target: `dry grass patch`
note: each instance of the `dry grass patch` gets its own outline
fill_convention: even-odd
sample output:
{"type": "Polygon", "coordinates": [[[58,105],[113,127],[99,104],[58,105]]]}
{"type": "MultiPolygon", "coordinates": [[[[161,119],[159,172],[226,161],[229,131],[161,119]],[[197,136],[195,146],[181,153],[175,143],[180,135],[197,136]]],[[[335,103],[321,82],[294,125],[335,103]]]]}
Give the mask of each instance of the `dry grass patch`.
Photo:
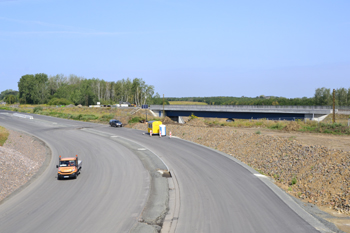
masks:
{"type": "Polygon", "coordinates": [[[3,145],[6,141],[9,135],[9,133],[6,128],[0,126],[0,146],[4,146],[3,145]]]}

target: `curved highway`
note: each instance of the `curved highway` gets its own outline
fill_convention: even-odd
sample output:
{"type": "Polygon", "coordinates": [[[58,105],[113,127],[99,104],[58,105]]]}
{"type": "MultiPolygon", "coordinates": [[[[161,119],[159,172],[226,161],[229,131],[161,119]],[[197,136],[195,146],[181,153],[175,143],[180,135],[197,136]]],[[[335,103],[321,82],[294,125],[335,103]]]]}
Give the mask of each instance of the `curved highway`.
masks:
{"type": "MultiPolygon", "coordinates": [[[[86,133],[69,126],[57,127],[59,125],[41,121],[16,118],[5,115],[0,115],[0,125],[11,128],[28,132],[44,140],[52,149],[53,155],[50,165],[41,176],[21,192],[0,205],[0,232],[16,233],[41,232],[128,232],[136,222],[143,209],[148,196],[149,182],[149,176],[138,158],[128,150],[114,142],[95,135],[86,133]],[[82,171],[76,180],[56,180],[57,174],[58,155],[65,157],[74,156],[79,154],[79,159],[83,161],[82,171]]],[[[77,122],[68,122],[72,124],[77,122]]]]}
{"type": "MultiPolygon", "coordinates": [[[[32,184],[0,206],[0,232],[60,232],[64,231],[77,232],[128,232],[136,222],[147,200],[149,181],[149,176],[136,156],[127,149],[109,138],[114,135],[135,141],[159,155],[176,175],[180,202],[175,231],[180,233],[193,232],[295,232],[320,232],[297,214],[262,181],[236,162],[210,149],[183,140],[145,136],[141,131],[124,128],[112,128],[107,126],[34,115],[34,120],[18,119],[8,115],[0,115],[0,125],[26,131],[46,141],[53,150],[53,158],[48,169],[32,184]],[[83,162],[83,171],[77,180],[56,181],[55,176],[56,170],[55,166],[58,155],[71,155],[78,154],[83,162]],[[80,130],[83,126],[88,129],[80,130]]],[[[320,229],[322,233],[329,231],[320,229]]]]}

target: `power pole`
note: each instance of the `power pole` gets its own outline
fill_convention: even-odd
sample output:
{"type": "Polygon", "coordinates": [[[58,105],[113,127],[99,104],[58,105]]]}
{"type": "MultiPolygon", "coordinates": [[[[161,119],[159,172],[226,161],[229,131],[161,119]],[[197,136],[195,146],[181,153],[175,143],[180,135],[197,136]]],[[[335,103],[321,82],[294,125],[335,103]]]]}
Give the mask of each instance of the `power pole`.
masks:
{"type": "Polygon", "coordinates": [[[333,89],[333,125],[335,122],[335,89],[333,89]]]}

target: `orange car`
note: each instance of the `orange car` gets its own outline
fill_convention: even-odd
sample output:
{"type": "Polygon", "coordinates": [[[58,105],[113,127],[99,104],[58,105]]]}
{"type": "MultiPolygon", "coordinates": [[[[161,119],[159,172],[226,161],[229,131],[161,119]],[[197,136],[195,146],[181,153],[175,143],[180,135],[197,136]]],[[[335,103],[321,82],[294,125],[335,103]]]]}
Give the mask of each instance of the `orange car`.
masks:
{"type": "Polygon", "coordinates": [[[58,168],[58,174],[57,178],[58,180],[67,178],[71,178],[76,179],[78,174],[80,174],[80,172],[82,168],[82,161],[80,160],[78,160],[78,156],[76,154],[76,157],[62,158],[63,157],[59,156],[59,165],[56,165],[56,168],[58,168]]]}

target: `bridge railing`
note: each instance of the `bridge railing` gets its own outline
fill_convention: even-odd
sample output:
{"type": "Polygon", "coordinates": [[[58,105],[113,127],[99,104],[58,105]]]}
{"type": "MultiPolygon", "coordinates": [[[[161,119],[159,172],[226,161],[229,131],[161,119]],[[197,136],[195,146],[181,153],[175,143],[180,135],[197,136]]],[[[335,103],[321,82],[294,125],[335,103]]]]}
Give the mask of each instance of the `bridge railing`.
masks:
{"type": "MultiPolygon", "coordinates": [[[[321,110],[325,110],[332,109],[332,106],[282,106],[252,105],[165,105],[164,108],[167,109],[169,108],[174,109],[199,109],[197,110],[204,109],[209,109],[207,108],[214,109],[248,109],[246,110],[253,109],[282,109],[290,109],[290,110],[294,109],[321,110]]],[[[153,109],[162,109],[164,105],[151,105],[150,108],[153,109]]]]}

